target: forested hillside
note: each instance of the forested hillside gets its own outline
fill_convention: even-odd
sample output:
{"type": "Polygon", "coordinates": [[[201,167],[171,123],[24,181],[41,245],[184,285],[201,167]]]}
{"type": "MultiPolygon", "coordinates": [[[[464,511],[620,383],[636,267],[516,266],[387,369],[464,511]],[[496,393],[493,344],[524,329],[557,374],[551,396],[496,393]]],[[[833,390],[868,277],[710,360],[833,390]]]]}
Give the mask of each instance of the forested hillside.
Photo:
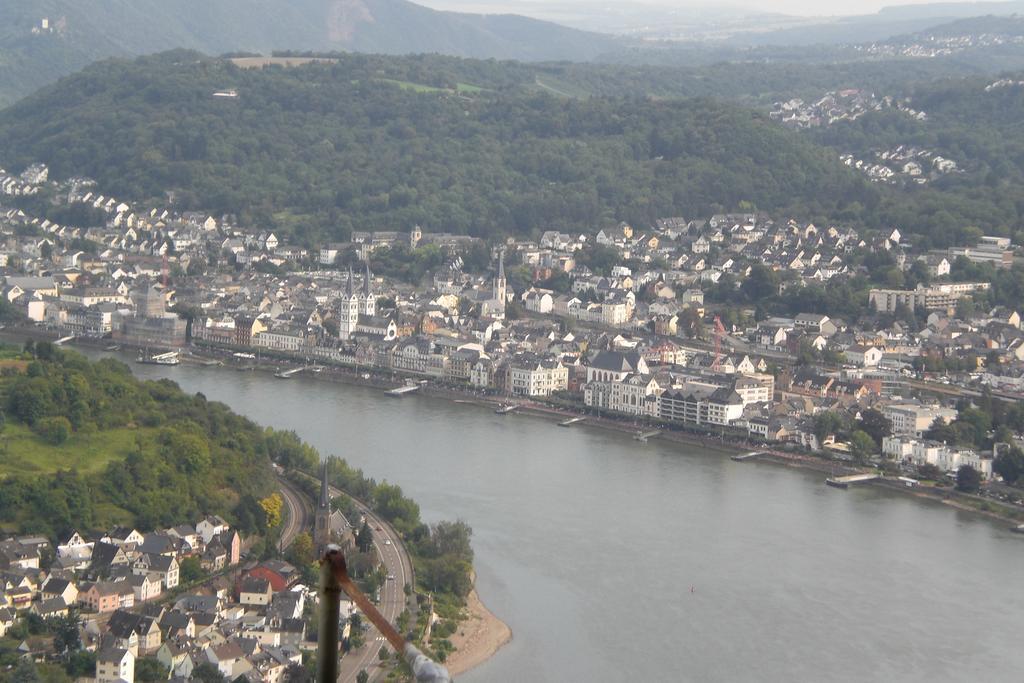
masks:
{"type": "MultiPolygon", "coordinates": [[[[665,215],[702,215],[749,203],[766,210],[786,210],[813,218],[858,213],[878,203],[878,190],[839,163],[835,155],[743,108],[705,100],[669,101],[612,98],[568,99],[509,85],[500,91],[474,89],[480,83],[448,83],[418,71],[419,60],[342,56],[337,63],[289,69],[242,70],[222,60],[201,59],[196,53],[176,52],[132,61],[108,61],[94,66],[0,113],[0,159],[12,170],[36,160],[50,164],[55,177],[84,174],[96,177],[104,191],[127,197],[160,199],[173,189],[182,206],[239,214],[247,224],[290,231],[304,238],[345,238],[352,229],[405,229],[412,225],[485,236],[557,228],[591,232],[622,220],[645,224],[665,215]],[[236,89],[238,98],[213,98],[214,90],[236,89]]],[[[482,75],[501,66],[483,63],[482,75]]],[[[472,61],[459,72],[470,74],[472,61]]]]}
{"type": "Polygon", "coordinates": [[[971,225],[982,231],[1011,235],[1023,228],[1024,204],[1024,73],[1008,74],[997,86],[991,76],[931,82],[904,90],[915,109],[926,112],[927,120],[919,121],[894,111],[872,112],[854,121],[830,126],[810,136],[840,152],[847,152],[869,159],[875,152],[905,146],[928,150],[958,163],[958,171],[939,178],[924,188],[908,188],[905,193],[911,201],[897,211],[896,220],[914,220],[909,214],[923,206],[931,207],[928,234],[940,241],[956,241],[971,225]]]}
{"type": "Polygon", "coordinates": [[[222,514],[248,533],[263,531],[258,500],[275,490],[265,432],[260,427],[199,395],[186,395],[171,381],[138,381],[122,363],[107,359],[93,363],[79,355],[44,344],[28,345],[22,361],[10,361],[0,380],[4,420],[0,421],[0,529],[60,535],[73,528],[106,530],[115,524],[134,524],[146,529],[198,520],[203,514],[222,514]]]}

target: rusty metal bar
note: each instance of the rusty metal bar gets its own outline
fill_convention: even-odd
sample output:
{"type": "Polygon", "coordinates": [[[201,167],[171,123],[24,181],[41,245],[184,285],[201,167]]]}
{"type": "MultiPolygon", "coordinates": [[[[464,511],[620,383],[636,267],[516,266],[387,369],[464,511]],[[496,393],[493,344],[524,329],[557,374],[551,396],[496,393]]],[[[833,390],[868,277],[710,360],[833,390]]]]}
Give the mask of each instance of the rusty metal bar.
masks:
{"type": "Polygon", "coordinates": [[[410,666],[418,683],[450,683],[451,679],[447,669],[431,660],[412,644],[407,642],[354,583],[349,576],[343,553],[338,545],[328,545],[321,563],[321,590],[322,602],[334,601],[332,607],[321,604],[321,627],[318,651],[318,680],[322,683],[334,683],[337,678],[337,650],[340,592],[344,591],[375,626],[397,652],[401,652],[410,666]],[[325,663],[330,646],[325,644],[325,636],[333,638],[334,651],[331,666],[325,663]],[[333,632],[325,620],[333,618],[333,632]]]}
{"type": "Polygon", "coordinates": [[[340,635],[340,601],[342,589],[328,563],[324,561],[321,565],[320,588],[320,614],[317,655],[317,681],[335,683],[338,678],[338,667],[340,635]]]}

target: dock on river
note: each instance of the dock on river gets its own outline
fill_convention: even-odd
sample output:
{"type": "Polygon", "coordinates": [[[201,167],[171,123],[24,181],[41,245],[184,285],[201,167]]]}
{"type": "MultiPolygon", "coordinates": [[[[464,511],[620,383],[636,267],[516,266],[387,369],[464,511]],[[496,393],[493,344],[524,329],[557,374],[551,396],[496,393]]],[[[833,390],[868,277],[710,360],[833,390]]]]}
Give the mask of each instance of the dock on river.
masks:
{"type": "Polygon", "coordinates": [[[399,398],[419,390],[420,386],[418,385],[405,385],[385,391],[386,395],[399,398]]]}
{"type": "Polygon", "coordinates": [[[831,487],[847,489],[849,485],[869,482],[879,479],[880,475],[873,473],[863,473],[837,477],[830,477],[824,482],[831,487]]]}
{"type": "Polygon", "coordinates": [[[745,461],[756,457],[763,453],[760,451],[753,451],[742,454],[738,454],[730,456],[732,460],[739,462],[745,461]]]}

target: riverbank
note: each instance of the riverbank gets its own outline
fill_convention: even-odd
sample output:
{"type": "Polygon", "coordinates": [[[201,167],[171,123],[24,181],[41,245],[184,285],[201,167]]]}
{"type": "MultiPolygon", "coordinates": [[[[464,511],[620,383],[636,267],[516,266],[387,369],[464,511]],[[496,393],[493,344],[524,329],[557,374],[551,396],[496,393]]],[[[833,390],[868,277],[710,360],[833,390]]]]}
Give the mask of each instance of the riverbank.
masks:
{"type": "Polygon", "coordinates": [[[513,635],[509,626],[493,614],[483,603],[474,587],[467,598],[466,617],[459,625],[458,630],[449,637],[455,649],[445,663],[452,677],[460,675],[482,664],[496,654],[500,648],[512,640],[513,635]]]}
{"type": "MultiPolygon", "coordinates": [[[[607,417],[584,414],[577,410],[519,399],[516,413],[560,422],[572,418],[585,417],[571,428],[594,427],[632,436],[642,432],[658,430],[657,434],[649,438],[698,447],[728,455],[754,450],[760,453],[754,460],[837,476],[859,473],[866,470],[807,454],[770,449],[758,444],[733,441],[656,425],[639,424],[626,417],[607,417]]],[[[959,492],[948,488],[910,487],[894,480],[879,479],[870,484],[935,501],[1015,526],[1024,521],[1024,509],[959,492]]],[[[257,371],[275,373],[281,370],[305,367],[299,359],[273,354],[256,360],[235,358],[231,349],[204,346],[183,351],[182,361],[201,363],[215,359],[224,367],[244,371],[257,371]]],[[[316,379],[386,390],[403,384],[404,376],[371,368],[358,368],[336,365],[325,365],[317,372],[301,373],[316,379]]],[[[501,397],[457,387],[434,384],[421,386],[418,392],[426,396],[493,410],[508,400],[501,397]]],[[[32,328],[9,328],[3,331],[4,336],[53,340],[57,334],[51,330],[32,328]]],[[[77,338],[70,343],[103,350],[110,340],[77,338]]]]}

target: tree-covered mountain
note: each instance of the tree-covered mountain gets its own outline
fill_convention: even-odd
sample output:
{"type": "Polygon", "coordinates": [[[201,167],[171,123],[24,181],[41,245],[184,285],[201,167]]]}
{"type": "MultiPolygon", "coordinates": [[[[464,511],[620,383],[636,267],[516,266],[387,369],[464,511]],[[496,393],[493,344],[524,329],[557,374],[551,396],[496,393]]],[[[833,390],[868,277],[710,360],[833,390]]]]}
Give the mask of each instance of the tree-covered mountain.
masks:
{"type": "Polygon", "coordinates": [[[757,45],[830,45],[888,41],[897,36],[914,33],[930,33],[934,27],[963,19],[991,15],[1004,17],[1024,11],[1024,3],[1019,0],[1003,0],[994,2],[935,3],[914,5],[898,5],[885,7],[872,14],[833,17],[819,22],[809,21],[797,26],[762,32],[751,31],[738,37],[757,45]]]}
{"type": "MultiPolygon", "coordinates": [[[[701,215],[749,203],[766,210],[789,210],[808,217],[837,217],[878,204],[879,191],[839,162],[836,155],[744,108],[701,99],[678,101],[613,98],[569,99],[517,86],[516,68],[501,90],[479,90],[480,83],[453,82],[424,70],[420,59],[341,56],[336,63],[252,70],[182,51],[128,61],[108,61],[93,66],[0,113],[0,160],[14,170],[33,161],[48,162],[55,177],[84,174],[97,178],[103,191],[130,198],[163,198],[173,189],[180,206],[235,213],[253,227],[271,227],[311,238],[345,238],[352,229],[405,229],[417,222],[429,230],[490,236],[508,233],[528,234],[551,228],[591,232],[623,220],[644,224],[666,215],[701,215]],[[238,98],[212,97],[214,91],[235,89],[238,98]]],[[[466,78],[476,71],[490,82],[499,80],[500,64],[466,62],[453,77],[466,78]]]]}
{"type": "Polygon", "coordinates": [[[435,53],[484,58],[532,60],[591,59],[614,45],[614,39],[516,15],[479,15],[438,11],[402,0],[150,0],[6,0],[0,4],[0,103],[12,100],[103,57],[147,54],[175,48],[195,49],[212,54],[240,51],[269,52],[275,50],[344,50],[391,54],[435,53]]]}

